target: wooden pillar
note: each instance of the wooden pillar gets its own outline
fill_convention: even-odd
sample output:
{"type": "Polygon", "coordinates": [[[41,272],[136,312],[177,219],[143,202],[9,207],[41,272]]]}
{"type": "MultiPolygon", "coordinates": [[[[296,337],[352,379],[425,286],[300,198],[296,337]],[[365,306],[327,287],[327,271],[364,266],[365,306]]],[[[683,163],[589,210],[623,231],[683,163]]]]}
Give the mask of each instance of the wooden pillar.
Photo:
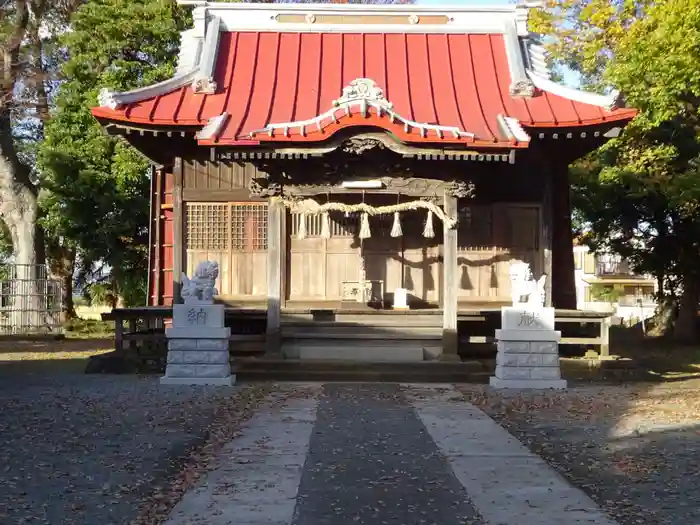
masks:
{"type": "MultiPolygon", "coordinates": [[[[443,251],[443,328],[442,342],[443,346],[442,360],[459,360],[458,347],[457,314],[457,291],[458,281],[457,246],[457,227],[449,228],[443,223],[444,240],[443,251]]],[[[457,217],[457,198],[446,193],[444,197],[444,211],[448,217],[457,217]]]]}
{"type": "Polygon", "coordinates": [[[543,189],[542,208],[542,237],[543,259],[543,271],[547,276],[545,283],[545,306],[552,307],[552,283],[553,279],[552,250],[552,194],[552,172],[547,169],[545,184],[543,189]]]}
{"type": "Polygon", "coordinates": [[[612,316],[601,319],[600,326],[600,332],[599,336],[600,340],[600,359],[603,360],[610,359],[610,351],[609,332],[611,327],[612,321],[612,316]]]}
{"type": "Polygon", "coordinates": [[[553,269],[552,280],[552,302],[555,307],[561,309],[576,309],[577,305],[575,282],[575,271],[573,249],[573,240],[571,210],[571,190],[569,181],[568,164],[565,160],[558,160],[554,165],[552,171],[552,189],[551,193],[552,205],[552,265],[553,269]]]}
{"type": "Polygon", "coordinates": [[[183,263],[185,253],[183,232],[184,228],[183,187],[183,167],[181,158],[177,157],[174,162],[173,169],[173,176],[174,176],[172,197],[173,201],[173,304],[178,304],[182,302],[181,295],[182,280],[181,278],[182,272],[186,270],[183,263]]]}
{"type": "Polygon", "coordinates": [[[268,208],[267,262],[267,290],[268,294],[267,309],[266,354],[273,356],[281,352],[281,309],[285,294],[284,285],[284,277],[286,273],[284,262],[286,258],[286,209],[282,203],[271,201],[268,208]]]}
{"type": "Polygon", "coordinates": [[[163,210],[161,209],[162,203],[164,175],[163,168],[153,170],[155,178],[155,199],[151,196],[154,208],[150,227],[152,234],[152,245],[149,252],[153,254],[152,264],[149,263],[149,276],[152,283],[152,292],[149,286],[149,293],[151,293],[148,304],[152,306],[160,306],[164,303],[161,290],[162,268],[163,262],[162,251],[163,236],[162,229],[162,218],[163,210]]]}

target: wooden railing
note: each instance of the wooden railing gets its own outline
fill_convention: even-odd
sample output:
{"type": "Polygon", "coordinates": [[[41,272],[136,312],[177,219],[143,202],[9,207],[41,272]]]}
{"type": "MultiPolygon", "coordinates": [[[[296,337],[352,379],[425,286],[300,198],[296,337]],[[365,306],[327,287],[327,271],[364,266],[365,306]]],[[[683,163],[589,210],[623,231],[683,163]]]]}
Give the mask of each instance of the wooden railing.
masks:
{"type": "MultiPolygon", "coordinates": [[[[611,326],[612,312],[601,312],[570,310],[555,310],[555,328],[562,331],[561,345],[577,345],[598,347],[600,358],[607,358],[610,354],[609,331],[611,326]]],[[[489,331],[500,327],[500,310],[491,310],[459,311],[458,324],[462,325],[460,340],[460,344],[494,343],[495,335],[469,335],[468,327],[471,323],[480,322],[486,326],[491,316],[492,324],[495,319],[498,325],[488,326],[489,331]]]]}
{"type": "MultiPolygon", "coordinates": [[[[172,307],[141,307],[139,308],[115,308],[111,312],[102,314],[102,320],[115,322],[115,351],[125,354],[129,358],[147,364],[146,368],[158,370],[164,369],[167,356],[167,340],[164,329],[170,325],[172,317],[172,307]]],[[[230,347],[234,352],[238,350],[249,350],[257,344],[261,345],[265,342],[266,320],[266,311],[258,309],[246,310],[226,307],[225,323],[231,330],[230,347]]]]}

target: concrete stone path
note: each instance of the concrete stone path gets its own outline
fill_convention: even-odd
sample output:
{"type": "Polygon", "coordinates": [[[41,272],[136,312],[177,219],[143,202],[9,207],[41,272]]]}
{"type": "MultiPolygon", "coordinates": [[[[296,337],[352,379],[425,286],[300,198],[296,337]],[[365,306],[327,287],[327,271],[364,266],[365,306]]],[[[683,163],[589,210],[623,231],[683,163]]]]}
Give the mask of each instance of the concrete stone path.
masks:
{"type": "Polygon", "coordinates": [[[395,525],[616,525],[581,491],[570,484],[481,411],[463,401],[461,394],[447,385],[344,384],[331,383],[314,387],[315,395],[290,399],[283,408],[257,414],[245,427],[241,436],[226,446],[214,470],[174,508],[166,525],[349,525],[360,524],[395,525]]]}

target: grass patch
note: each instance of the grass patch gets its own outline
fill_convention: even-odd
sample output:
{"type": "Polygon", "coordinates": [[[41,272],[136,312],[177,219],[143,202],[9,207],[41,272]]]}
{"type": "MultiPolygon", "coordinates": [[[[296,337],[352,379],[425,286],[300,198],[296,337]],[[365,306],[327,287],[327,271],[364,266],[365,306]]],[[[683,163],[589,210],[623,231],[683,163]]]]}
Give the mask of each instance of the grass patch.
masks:
{"type": "Polygon", "coordinates": [[[66,339],[57,341],[52,340],[19,341],[5,340],[0,342],[0,373],[10,374],[39,372],[43,373],[66,372],[82,373],[85,368],[87,361],[91,356],[107,353],[113,350],[113,339],[66,339]]]}
{"type": "Polygon", "coordinates": [[[65,333],[67,338],[78,339],[97,339],[113,338],[115,330],[115,325],[114,321],[106,321],[90,319],[84,319],[76,318],[65,323],[64,327],[65,333]]]}

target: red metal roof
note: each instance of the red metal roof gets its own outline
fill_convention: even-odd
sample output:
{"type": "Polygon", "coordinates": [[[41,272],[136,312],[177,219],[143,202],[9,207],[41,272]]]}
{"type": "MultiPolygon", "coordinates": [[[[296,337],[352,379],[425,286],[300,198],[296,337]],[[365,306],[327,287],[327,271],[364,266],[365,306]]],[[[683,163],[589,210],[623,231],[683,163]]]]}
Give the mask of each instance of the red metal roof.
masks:
{"type": "Polygon", "coordinates": [[[499,123],[499,116],[516,118],[523,127],[575,127],[632,119],[636,112],[631,109],[608,110],[538,90],[531,98],[511,96],[509,90],[511,82],[503,35],[490,34],[223,32],[220,37],[215,74],[216,94],[195,94],[188,84],[169,93],[111,110],[106,107],[93,108],[93,114],[101,119],[159,126],[203,126],[212,118],[227,112],[226,120],[216,136],[199,143],[230,145],[269,142],[316,142],[325,140],[338,130],[352,126],[374,126],[383,128],[407,143],[459,143],[475,147],[515,147],[528,145],[505,134],[499,123]],[[363,115],[359,110],[346,112],[339,109],[321,125],[315,122],[302,127],[260,132],[269,125],[312,120],[331,109],[345,87],[358,78],[372,79],[393,106],[393,111],[407,121],[460,128],[459,136],[423,131],[372,107],[363,115]]]}

